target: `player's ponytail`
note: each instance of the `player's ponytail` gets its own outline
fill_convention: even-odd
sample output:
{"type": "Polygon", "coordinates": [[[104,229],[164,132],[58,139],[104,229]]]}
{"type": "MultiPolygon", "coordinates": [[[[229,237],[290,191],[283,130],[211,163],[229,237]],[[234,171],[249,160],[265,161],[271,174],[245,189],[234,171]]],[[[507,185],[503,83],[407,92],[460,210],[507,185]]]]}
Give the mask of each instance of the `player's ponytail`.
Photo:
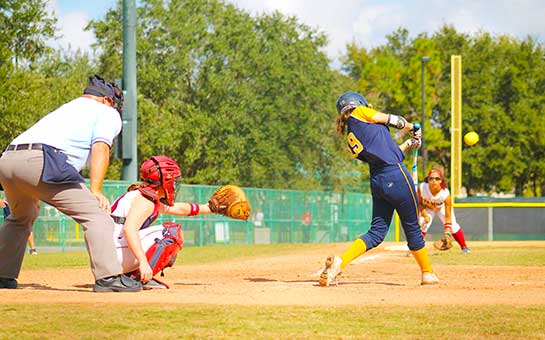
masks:
{"type": "Polygon", "coordinates": [[[339,133],[344,135],[346,133],[347,127],[347,121],[350,116],[352,110],[350,110],[350,111],[343,114],[339,115],[336,121],[336,131],[339,133]]]}

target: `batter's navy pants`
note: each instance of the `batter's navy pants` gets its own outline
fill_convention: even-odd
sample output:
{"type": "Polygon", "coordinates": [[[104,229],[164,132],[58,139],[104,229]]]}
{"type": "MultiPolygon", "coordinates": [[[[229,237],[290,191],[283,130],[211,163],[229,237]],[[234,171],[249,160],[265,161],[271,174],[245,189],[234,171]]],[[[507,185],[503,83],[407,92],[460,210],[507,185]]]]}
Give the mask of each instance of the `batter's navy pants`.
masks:
{"type": "Polygon", "coordinates": [[[418,212],[416,192],[414,183],[407,169],[401,162],[394,165],[390,165],[372,172],[370,181],[373,200],[373,214],[371,226],[368,232],[360,237],[365,243],[368,250],[373,248],[382,243],[388,231],[393,215],[394,209],[398,213],[408,244],[409,250],[418,250],[424,247],[425,243],[418,222],[418,212]]]}

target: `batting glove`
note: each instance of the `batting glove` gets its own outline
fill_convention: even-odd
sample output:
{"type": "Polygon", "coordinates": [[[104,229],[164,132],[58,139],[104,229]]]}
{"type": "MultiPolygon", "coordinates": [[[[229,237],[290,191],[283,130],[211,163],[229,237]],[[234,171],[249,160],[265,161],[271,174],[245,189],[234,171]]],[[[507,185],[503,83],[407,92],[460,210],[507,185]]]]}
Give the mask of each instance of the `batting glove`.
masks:
{"type": "Polygon", "coordinates": [[[416,149],[420,148],[422,143],[420,138],[418,138],[414,137],[410,139],[405,142],[407,143],[409,148],[414,149],[416,149]]]}

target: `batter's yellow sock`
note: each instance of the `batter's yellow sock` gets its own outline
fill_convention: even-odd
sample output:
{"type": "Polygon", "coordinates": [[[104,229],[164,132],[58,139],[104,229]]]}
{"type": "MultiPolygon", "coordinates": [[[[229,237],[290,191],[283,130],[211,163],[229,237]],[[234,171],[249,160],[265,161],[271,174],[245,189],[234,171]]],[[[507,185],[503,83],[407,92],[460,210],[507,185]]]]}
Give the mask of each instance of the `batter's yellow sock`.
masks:
{"type": "Polygon", "coordinates": [[[424,247],[419,250],[415,251],[412,251],[413,256],[416,260],[421,269],[422,272],[426,272],[433,273],[433,270],[431,266],[428,254],[426,247],[424,247]]]}
{"type": "Polygon", "coordinates": [[[357,238],[352,244],[341,256],[342,261],[341,268],[342,269],[352,261],[359,256],[366,252],[367,248],[365,243],[361,238],[357,238]]]}

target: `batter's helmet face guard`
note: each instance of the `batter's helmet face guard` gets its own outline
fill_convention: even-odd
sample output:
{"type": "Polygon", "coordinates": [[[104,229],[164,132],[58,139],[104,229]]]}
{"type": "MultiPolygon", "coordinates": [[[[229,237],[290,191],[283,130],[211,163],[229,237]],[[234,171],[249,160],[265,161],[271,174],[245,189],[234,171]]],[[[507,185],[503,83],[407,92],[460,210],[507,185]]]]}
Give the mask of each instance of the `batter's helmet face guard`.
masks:
{"type": "Polygon", "coordinates": [[[93,95],[99,97],[106,97],[110,99],[113,103],[113,107],[121,114],[123,109],[124,99],[123,92],[116,84],[112,82],[108,83],[101,77],[97,75],[89,76],[89,82],[86,88],[84,89],[83,94],[88,94],[93,95]]]}
{"type": "Polygon", "coordinates": [[[160,199],[161,202],[170,206],[174,206],[174,201],[176,197],[176,182],[181,176],[181,172],[177,163],[171,158],[164,156],[154,156],[143,162],[140,169],[140,174],[143,181],[149,183],[153,188],[162,187],[166,196],[160,199]]]}
{"type": "Polygon", "coordinates": [[[336,106],[338,114],[342,115],[347,112],[347,110],[355,108],[359,106],[365,106],[369,107],[370,105],[362,95],[358,93],[354,92],[346,92],[337,99],[336,106]]]}

